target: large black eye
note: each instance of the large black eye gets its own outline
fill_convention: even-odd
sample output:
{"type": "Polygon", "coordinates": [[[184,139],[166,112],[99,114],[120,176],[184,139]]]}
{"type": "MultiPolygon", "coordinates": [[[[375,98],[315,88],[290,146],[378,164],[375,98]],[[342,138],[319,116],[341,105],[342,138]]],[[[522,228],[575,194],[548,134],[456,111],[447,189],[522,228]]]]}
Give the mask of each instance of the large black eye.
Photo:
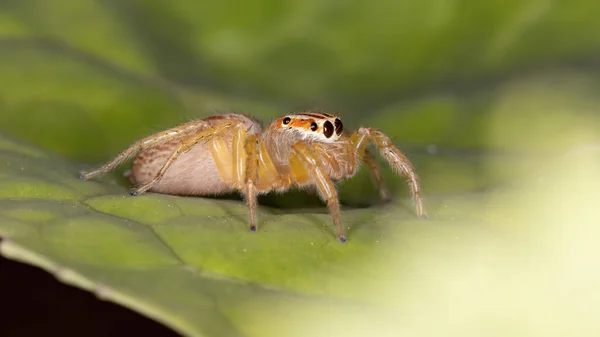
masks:
{"type": "Polygon", "coordinates": [[[329,138],[333,135],[334,129],[333,125],[330,121],[326,121],[323,126],[323,134],[328,138],[329,138]]]}
{"type": "Polygon", "coordinates": [[[314,122],[313,122],[310,127],[312,131],[316,131],[318,127],[318,125],[314,122]]]}
{"type": "Polygon", "coordinates": [[[343,129],[343,124],[340,119],[336,118],[335,122],[335,130],[338,135],[342,133],[343,129]]]}
{"type": "Polygon", "coordinates": [[[290,117],[285,117],[283,121],[284,126],[285,125],[290,123],[291,119],[290,117]]]}

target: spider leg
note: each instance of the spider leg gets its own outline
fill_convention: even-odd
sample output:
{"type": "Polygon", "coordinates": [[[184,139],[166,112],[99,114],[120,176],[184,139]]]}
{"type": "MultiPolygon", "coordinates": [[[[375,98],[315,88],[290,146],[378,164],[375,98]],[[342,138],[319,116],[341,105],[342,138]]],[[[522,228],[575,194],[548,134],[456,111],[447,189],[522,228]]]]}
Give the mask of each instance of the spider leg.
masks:
{"type": "Polygon", "coordinates": [[[231,132],[233,135],[230,146],[223,138],[216,137],[212,137],[212,140],[210,149],[217,168],[221,177],[227,184],[240,190],[243,190],[245,176],[245,163],[247,156],[245,149],[245,143],[247,136],[247,128],[237,126],[231,132]]]}
{"type": "Polygon", "coordinates": [[[152,135],[144,138],[136,142],[122,152],[110,161],[97,169],[89,172],[80,172],[80,179],[88,180],[110,171],[120,164],[136,154],[142,149],[162,144],[170,141],[174,139],[197,131],[197,130],[207,126],[207,123],[201,120],[196,120],[152,135]]]}
{"type": "Polygon", "coordinates": [[[363,160],[368,167],[371,173],[380,195],[381,200],[385,201],[389,201],[391,199],[389,191],[381,175],[381,172],[375,157],[373,153],[367,149],[365,149],[363,160]]]}
{"type": "Polygon", "coordinates": [[[244,196],[249,210],[249,223],[251,231],[256,231],[258,227],[256,214],[257,202],[257,196],[260,191],[267,191],[283,189],[291,185],[291,181],[288,176],[283,176],[278,172],[271,159],[264,143],[258,134],[249,137],[241,138],[236,142],[234,135],[234,167],[235,175],[239,178],[238,185],[244,196]],[[236,152],[245,154],[245,161],[241,160],[236,152]]]}
{"type": "Polygon", "coordinates": [[[257,198],[256,183],[258,179],[260,148],[259,135],[254,135],[247,138],[245,142],[245,149],[247,156],[243,180],[244,184],[243,191],[249,212],[249,223],[251,232],[257,230],[256,214],[257,198]]]}
{"type": "Polygon", "coordinates": [[[315,152],[309,145],[303,142],[299,142],[292,146],[293,154],[290,161],[290,165],[293,171],[304,171],[304,175],[310,176],[316,185],[321,198],[326,201],[335,226],[336,226],[338,239],[342,243],[346,241],[343,229],[341,223],[341,214],[337,191],[332,181],[314,154],[315,152]],[[302,167],[297,167],[299,163],[302,167]]]}
{"type": "Polygon", "coordinates": [[[360,128],[351,137],[352,141],[355,145],[358,155],[365,160],[366,154],[366,146],[371,141],[375,143],[381,154],[387,161],[396,173],[400,173],[407,177],[411,189],[411,193],[415,201],[417,214],[421,218],[427,218],[426,212],[422,198],[420,185],[414,167],[407,157],[398,149],[394,146],[390,138],[380,131],[372,128],[360,128]]]}
{"type": "Polygon", "coordinates": [[[186,152],[196,145],[210,140],[220,136],[225,132],[229,132],[231,127],[239,128],[243,126],[243,122],[232,121],[228,121],[216,125],[184,139],[180,141],[176,148],[163,165],[155,177],[147,183],[131,190],[130,193],[135,196],[143,193],[151,189],[153,185],[160,181],[170,166],[179,156],[181,154],[186,152]]]}

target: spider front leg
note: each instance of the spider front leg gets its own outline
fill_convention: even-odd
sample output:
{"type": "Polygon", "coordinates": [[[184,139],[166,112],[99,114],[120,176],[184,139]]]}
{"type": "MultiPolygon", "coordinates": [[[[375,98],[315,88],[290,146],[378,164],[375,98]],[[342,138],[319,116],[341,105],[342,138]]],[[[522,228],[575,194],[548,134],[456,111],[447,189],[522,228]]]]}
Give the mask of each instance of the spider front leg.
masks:
{"type": "Polygon", "coordinates": [[[391,200],[391,198],[387,187],[381,175],[381,172],[378,165],[375,157],[372,152],[367,149],[365,149],[363,160],[368,167],[374,180],[379,192],[381,200],[385,202],[391,200]]]}
{"type": "Polygon", "coordinates": [[[390,138],[378,130],[371,128],[360,128],[353,134],[351,138],[356,148],[358,155],[365,160],[366,147],[370,141],[374,142],[381,154],[387,161],[396,173],[400,173],[408,178],[412,196],[415,201],[417,215],[421,218],[427,218],[427,216],[422,198],[420,185],[414,167],[407,157],[398,149],[394,146],[390,138]]]}
{"type": "Polygon", "coordinates": [[[290,164],[292,166],[292,170],[299,170],[295,161],[298,160],[303,169],[308,171],[310,176],[314,182],[321,197],[327,204],[335,226],[336,225],[338,240],[343,243],[347,240],[346,239],[341,223],[341,217],[340,206],[338,198],[338,194],[332,181],[313,154],[314,152],[307,143],[299,142],[292,146],[293,154],[290,164]]]}
{"type": "Polygon", "coordinates": [[[182,136],[196,131],[207,126],[206,122],[200,120],[198,121],[194,121],[154,134],[136,142],[123,151],[113,159],[98,169],[88,172],[80,172],[80,179],[84,180],[88,180],[105,173],[109,172],[117,166],[138,153],[142,149],[162,144],[182,136]]]}
{"type": "Polygon", "coordinates": [[[186,152],[196,145],[203,142],[209,141],[215,137],[221,136],[226,132],[230,132],[230,128],[233,127],[238,128],[243,127],[243,123],[239,122],[235,122],[227,121],[229,122],[224,122],[202,131],[190,137],[183,139],[176,148],[163,165],[155,177],[149,182],[130,191],[131,195],[136,196],[144,193],[153,187],[157,183],[160,181],[168,169],[172,164],[181,154],[186,152]]]}

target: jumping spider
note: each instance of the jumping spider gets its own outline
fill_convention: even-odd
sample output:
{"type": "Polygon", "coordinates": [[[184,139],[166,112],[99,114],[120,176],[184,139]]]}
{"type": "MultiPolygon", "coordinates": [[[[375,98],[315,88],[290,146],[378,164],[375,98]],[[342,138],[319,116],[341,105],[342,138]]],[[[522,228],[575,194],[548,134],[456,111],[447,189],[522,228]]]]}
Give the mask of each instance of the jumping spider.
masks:
{"type": "Polygon", "coordinates": [[[99,169],[81,174],[81,178],[87,180],[109,171],[130,157],[136,155],[132,169],[125,175],[138,187],[131,190],[131,195],[138,195],[148,191],[178,195],[215,195],[239,191],[245,198],[249,211],[249,224],[252,231],[257,231],[256,211],[257,195],[273,191],[283,192],[293,187],[305,188],[315,186],[321,198],[326,202],[337,230],[337,237],[340,242],[346,242],[342,226],[338,196],[334,183],[354,176],[363,162],[369,167],[382,199],[387,200],[389,196],[373,154],[366,148],[369,142],[374,142],[381,154],[396,172],[407,177],[416,205],[416,212],[421,219],[427,217],[421,195],[421,190],[412,163],[392,143],[386,135],[374,128],[360,128],[352,134],[343,131],[343,124],[338,117],[326,113],[306,112],[279,117],[263,131],[259,122],[242,114],[225,114],[192,121],[145,138],[135,143],[99,169]]]}

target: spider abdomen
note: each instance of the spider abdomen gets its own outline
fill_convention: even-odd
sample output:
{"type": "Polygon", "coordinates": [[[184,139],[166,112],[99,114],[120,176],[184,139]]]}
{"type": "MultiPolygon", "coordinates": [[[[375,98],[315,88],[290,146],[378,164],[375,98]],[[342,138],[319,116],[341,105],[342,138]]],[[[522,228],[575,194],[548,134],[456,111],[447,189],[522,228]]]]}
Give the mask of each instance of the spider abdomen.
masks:
{"type": "MultiPolygon", "coordinates": [[[[234,135],[233,129],[227,129],[221,137],[196,144],[189,150],[180,154],[177,160],[173,161],[160,180],[153,184],[151,191],[165,194],[184,195],[216,195],[234,192],[239,187],[233,180],[233,165],[232,158],[234,135]]],[[[128,177],[132,183],[142,185],[151,182],[158,174],[172,153],[176,150],[182,139],[177,139],[154,146],[142,148],[134,160],[132,170],[128,177]]],[[[258,122],[243,115],[231,114],[210,117],[196,122],[205,123],[206,127],[200,129],[197,133],[209,130],[217,124],[227,121],[243,121],[243,127],[248,135],[256,134],[262,131],[258,122]]]]}
{"type": "MultiPolygon", "coordinates": [[[[226,183],[219,174],[218,170],[208,144],[199,144],[192,148],[189,152],[181,154],[166,172],[160,181],[153,185],[151,191],[165,194],[184,195],[217,195],[231,192],[235,189],[226,183]]],[[[135,184],[145,184],[151,181],[158,173],[176,147],[179,142],[171,142],[160,147],[142,150],[134,161],[130,181],[135,184]]]]}

